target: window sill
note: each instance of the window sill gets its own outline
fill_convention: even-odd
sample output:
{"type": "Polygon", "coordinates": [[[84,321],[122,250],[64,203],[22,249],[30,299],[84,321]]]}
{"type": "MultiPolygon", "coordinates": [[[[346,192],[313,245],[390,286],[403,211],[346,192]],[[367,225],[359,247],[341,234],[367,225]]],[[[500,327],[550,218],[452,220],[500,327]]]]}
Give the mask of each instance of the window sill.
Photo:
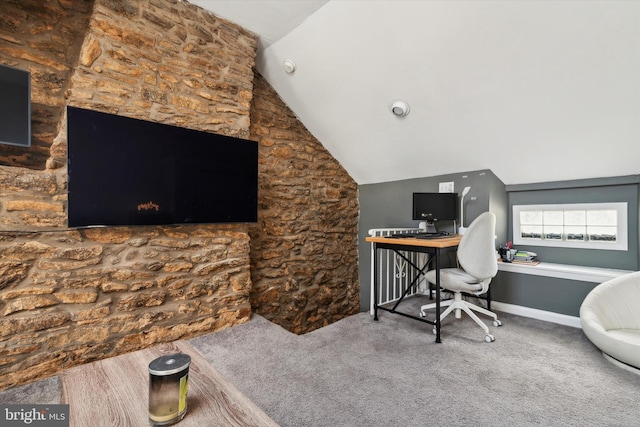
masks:
{"type": "Polygon", "coordinates": [[[602,283],[606,281],[632,272],[628,270],[622,270],[572,265],[558,264],[543,262],[537,265],[533,265],[517,264],[498,262],[498,270],[508,272],[533,275],[596,283],[602,283]]]}

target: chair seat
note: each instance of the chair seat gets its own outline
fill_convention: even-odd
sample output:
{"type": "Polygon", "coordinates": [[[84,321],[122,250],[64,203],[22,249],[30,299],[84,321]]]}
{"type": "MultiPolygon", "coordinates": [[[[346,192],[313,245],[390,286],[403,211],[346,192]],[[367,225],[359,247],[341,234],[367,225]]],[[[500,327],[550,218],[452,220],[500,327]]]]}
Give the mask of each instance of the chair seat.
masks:
{"type": "Polygon", "coordinates": [[[636,349],[638,349],[640,345],[640,330],[636,329],[619,329],[617,330],[611,330],[607,331],[608,334],[618,340],[627,343],[636,345],[636,349]]]}
{"type": "MultiPolygon", "coordinates": [[[[455,292],[476,293],[474,294],[482,293],[483,289],[483,282],[465,272],[465,271],[459,268],[446,268],[440,270],[440,284],[442,288],[455,292]]],[[[430,270],[425,275],[427,281],[434,284],[436,283],[436,270],[430,270]]]]}

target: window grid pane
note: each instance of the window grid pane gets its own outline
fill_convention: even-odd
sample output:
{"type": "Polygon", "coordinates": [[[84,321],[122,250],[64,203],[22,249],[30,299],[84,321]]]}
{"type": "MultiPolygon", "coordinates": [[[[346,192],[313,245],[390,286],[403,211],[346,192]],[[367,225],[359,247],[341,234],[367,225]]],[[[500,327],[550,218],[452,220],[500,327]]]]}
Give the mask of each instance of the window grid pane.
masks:
{"type": "Polygon", "coordinates": [[[565,211],[564,210],[565,222],[566,225],[579,225],[583,226],[587,224],[586,218],[588,211],[584,210],[569,210],[565,211]]]}
{"type": "Polygon", "coordinates": [[[543,211],[522,211],[520,214],[520,223],[523,225],[541,225],[542,221],[543,211]]]}
{"type": "Polygon", "coordinates": [[[524,239],[541,239],[543,230],[542,231],[542,226],[537,226],[523,225],[525,226],[521,226],[521,237],[524,239]]]}
{"type": "Polygon", "coordinates": [[[564,229],[562,225],[545,225],[544,228],[544,238],[550,240],[562,240],[564,231],[564,229]]]}
{"type": "Polygon", "coordinates": [[[564,211],[544,211],[543,216],[543,220],[545,225],[553,225],[562,226],[564,223],[564,211]]]}
{"type": "Polygon", "coordinates": [[[617,239],[617,231],[616,227],[592,226],[593,227],[588,226],[587,231],[589,238],[589,240],[594,241],[615,242],[617,239]]]}
{"type": "Polygon", "coordinates": [[[586,236],[586,225],[567,225],[565,229],[567,240],[572,241],[584,241],[586,236]]]}
{"type": "Polygon", "coordinates": [[[617,238],[617,211],[613,210],[533,210],[520,212],[520,236],[524,239],[535,239],[581,241],[615,242],[617,238]]]}
{"type": "Polygon", "coordinates": [[[628,251],[628,211],[628,202],[603,202],[601,203],[574,203],[550,204],[513,205],[513,243],[525,245],[564,248],[581,248],[605,250],[628,251]]]}
{"type": "Polygon", "coordinates": [[[617,224],[617,212],[614,210],[596,210],[592,211],[588,211],[586,223],[589,225],[616,226],[617,224]]]}

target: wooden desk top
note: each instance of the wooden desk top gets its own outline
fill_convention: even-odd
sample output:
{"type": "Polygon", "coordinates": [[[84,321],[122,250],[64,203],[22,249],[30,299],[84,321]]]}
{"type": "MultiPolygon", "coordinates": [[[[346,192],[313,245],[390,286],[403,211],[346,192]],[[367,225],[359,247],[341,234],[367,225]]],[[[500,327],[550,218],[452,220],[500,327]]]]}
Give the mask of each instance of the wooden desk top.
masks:
{"type": "Polygon", "coordinates": [[[434,248],[445,248],[458,246],[462,237],[461,235],[453,234],[448,236],[431,239],[403,238],[396,238],[380,236],[370,236],[365,238],[365,242],[376,243],[380,243],[392,245],[405,246],[427,247],[434,248]]]}
{"type": "Polygon", "coordinates": [[[228,381],[196,350],[184,340],[174,342],[75,367],[64,371],[62,375],[62,402],[70,405],[70,426],[118,426],[125,427],[150,425],[148,420],[149,362],[162,355],[180,352],[191,356],[188,385],[187,404],[187,413],[177,426],[261,426],[278,427],[275,422],[228,381]]]}

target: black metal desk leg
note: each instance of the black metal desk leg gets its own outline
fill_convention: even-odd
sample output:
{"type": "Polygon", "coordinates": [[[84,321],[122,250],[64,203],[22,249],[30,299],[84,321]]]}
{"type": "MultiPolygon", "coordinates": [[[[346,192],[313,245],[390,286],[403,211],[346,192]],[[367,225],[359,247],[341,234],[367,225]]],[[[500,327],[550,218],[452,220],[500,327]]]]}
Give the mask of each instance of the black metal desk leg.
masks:
{"type": "Polygon", "coordinates": [[[374,320],[377,321],[379,316],[377,314],[378,310],[377,293],[378,283],[378,262],[377,249],[377,245],[374,241],[373,246],[373,252],[374,256],[373,265],[373,272],[374,276],[373,281],[374,285],[372,298],[374,307],[374,320]]]}
{"type": "Polygon", "coordinates": [[[436,317],[435,321],[436,335],[436,343],[441,343],[441,338],[440,334],[441,330],[441,322],[440,315],[441,311],[440,302],[440,248],[435,248],[436,287],[435,291],[436,293],[436,317]]]}

